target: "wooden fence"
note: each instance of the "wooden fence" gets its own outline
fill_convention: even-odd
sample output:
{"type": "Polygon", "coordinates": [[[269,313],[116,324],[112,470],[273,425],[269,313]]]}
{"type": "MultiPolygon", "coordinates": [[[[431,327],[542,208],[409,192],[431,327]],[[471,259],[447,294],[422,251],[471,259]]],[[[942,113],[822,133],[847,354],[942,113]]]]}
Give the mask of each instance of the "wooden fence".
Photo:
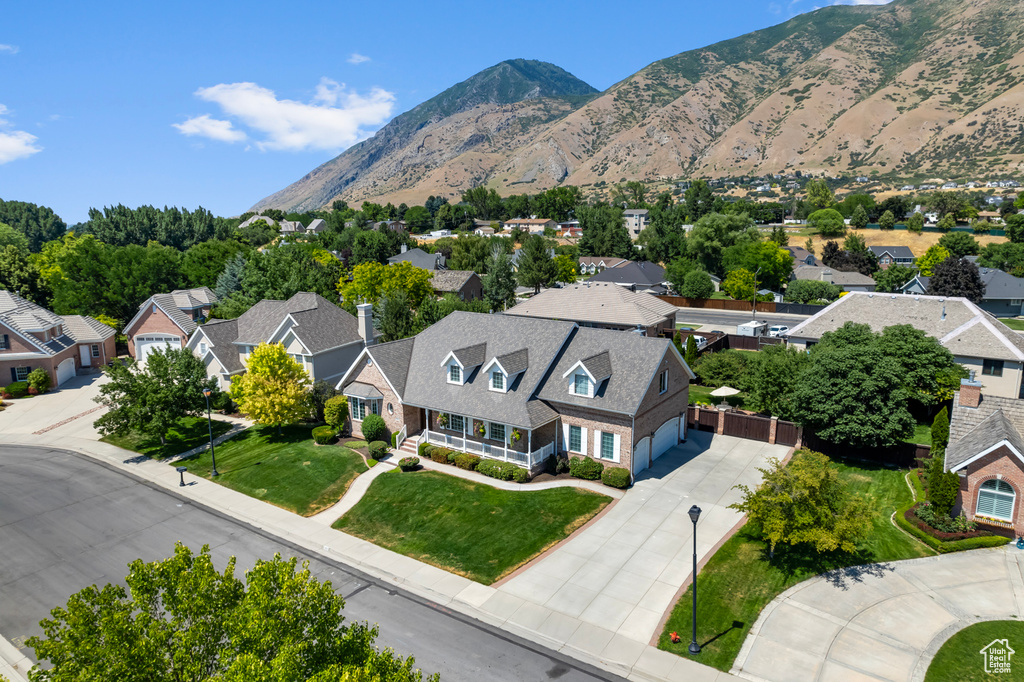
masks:
{"type": "Polygon", "coordinates": [[[800,437],[800,429],[796,423],[775,419],[775,437],[772,441],[772,418],[761,415],[752,415],[737,411],[720,411],[716,409],[699,409],[691,405],[687,411],[687,428],[708,432],[717,433],[721,425],[721,434],[789,446],[796,445],[800,437]]]}
{"type": "Polygon", "coordinates": [[[723,434],[730,436],[766,442],[770,441],[771,419],[769,418],[729,411],[724,413],[724,425],[723,434]]]}
{"type": "Polygon", "coordinates": [[[791,446],[796,445],[799,437],[799,427],[793,422],[779,420],[777,423],[776,438],[776,443],[791,446]]]}

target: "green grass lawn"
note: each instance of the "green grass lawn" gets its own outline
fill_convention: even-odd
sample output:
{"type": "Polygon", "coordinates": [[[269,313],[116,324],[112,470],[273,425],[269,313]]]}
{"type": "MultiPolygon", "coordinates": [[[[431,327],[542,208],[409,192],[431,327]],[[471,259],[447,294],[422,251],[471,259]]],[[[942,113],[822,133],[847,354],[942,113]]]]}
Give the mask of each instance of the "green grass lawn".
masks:
{"type": "MultiPolygon", "coordinates": [[[[709,387],[690,384],[689,389],[689,404],[693,405],[698,401],[715,405],[722,403],[722,398],[709,395],[716,389],[709,387]]],[[[745,405],[745,398],[743,393],[737,395],[728,397],[725,400],[734,407],[742,409],[747,409],[745,405]]]]}
{"type": "Polygon", "coordinates": [[[1020,669],[1024,669],[1024,661],[1019,660],[1020,654],[1010,657],[1010,672],[998,674],[984,673],[984,658],[980,652],[985,647],[996,639],[1007,639],[1009,648],[1017,652],[1024,651],[1024,623],[1017,621],[990,621],[975,624],[955,633],[937,652],[926,673],[925,682],[968,682],[986,680],[996,680],[1021,679],[1020,669]]]}
{"type": "Polygon", "coordinates": [[[1001,322],[1010,328],[1019,331],[1024,331],[1024,319],[1006,318],[1000,318],[1001,322]]]}
{"type": "Polygon", "coordinates": [[[699,324],[690,322],[676,322],[676,329],[681,329],[679,328],[687,327],[692,329],[696,331],[701,329],[703,325],[699,324]]]}
{"type": "Polygon", "coordinates": [[[915,425],[915,429],[913,435],[904,442],[906,442],[931,446],[931,424],[923,424],[919,423],[915,425]]]}
{"type": "MultiPolygon", "coordinates": [[[[276,427],[254,426],[215,449],[219,476],[214,480],[224,486],[305,516],[310,516],[329,507],[339,500],[356,477],[368,470],[359,454],[343,446],[318,446],[313,443],[309,426],[286,427],[279,437],[276,427]]],[[[187,463],[189,473],[210,479],[211,454],[207,451],[187,463]]]]}
{"type": "Polygon", "coordinates": [[[717,291],[712,294],[711,299],[716,299],[733,300],[731,296],[721,291],[717,291]]]}
{"type": "MultiPolygon", "coordinates": [[[[914,558],[935,554],[928,547],[905,534],[890,523],[889,518],[898,506],[910,501],[912,496],[903,478],[905,471],[869,466],[856,466],[837,463],[842,477],[852,491],[867,498],[871,509],[876,510],[868,540],[856,553],[819,555],[811,548],[780,546],[776,548],[775,557],[769,562],[767,547],[747,524],[716,552],[698,575],[698,639],[703,651],[692,658],[698,662],[726,671],[730,669],[749,631],[763,608],[778,595],[795,584],[831,569],[877,562],[914,558]]],[[[691,636],[692,586],[676,604],[659,640],[659,648],[688,657],[687,647],[691,636]],[[678,645],[671,642],[669,633],[677,631],[682,640],[678,645]]]]}
{"type": "MultiPolygon", "coordinates": [[[[101,441],[157,459],[162,459],[180,454],[209,442],[209,429],[206,417],[183,417],[165,436],[166,444],[161,445],[159,437],[136,433],[120,436],[104,436],[101,441]]],[[[228,422],[217,420],[212,420],[213,437],[216,438],[230,430],[232,425],[228,422]]]]}
{"type": "Polygon", "coordinates": [[[570,534],[589,520],[611,501],[607,496],[575,488],[560,488],[532,491],[510,491],[432,471],[402,473],[396,470],[376,477],[365,495],[351,511],[335,522],[333,527],[405,555],[486,584],[491,584],[570,534]]]}

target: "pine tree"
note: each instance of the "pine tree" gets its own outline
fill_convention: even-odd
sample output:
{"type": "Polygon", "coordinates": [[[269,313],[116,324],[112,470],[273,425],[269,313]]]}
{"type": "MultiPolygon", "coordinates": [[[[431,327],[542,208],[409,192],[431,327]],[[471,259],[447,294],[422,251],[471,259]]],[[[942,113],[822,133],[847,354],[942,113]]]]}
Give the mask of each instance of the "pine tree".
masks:
{"type": "Polygon", "coordinates": [[[227,298],[230,294],[240,290],[245,271],[246,261],[243,255],[240,253],[227,263],[224,270],[218,277],[216,282],[214,291],[218,298],[222,300],[227,298]]]}
{"type": "Polygon", "coordinates": [[[493,310],[500,310],[514,298],[516,285],[515,274],[512,269],[510,257],[499,245],[494,245],[487,273],[483,279],[483,289],[486,297],[490,303],[493,310]]]}
{"type": "Polygon", "coordinates": [[[684,359],[687,365],[692,368],[696,361],[698,356],[698,349],[693,335],[690,335],[687,339],[684,359]]]}
{"type": "Polygon", "coordinates": [[[554,283],[557,273],[555,262],[546,247],[544,238],[539,235],[535,235],[527,240],[520,255],[518,266],[517,279],[522,286],[534,287],[535,293],[539,293],[541,286],[549,286],[554,283]]]}

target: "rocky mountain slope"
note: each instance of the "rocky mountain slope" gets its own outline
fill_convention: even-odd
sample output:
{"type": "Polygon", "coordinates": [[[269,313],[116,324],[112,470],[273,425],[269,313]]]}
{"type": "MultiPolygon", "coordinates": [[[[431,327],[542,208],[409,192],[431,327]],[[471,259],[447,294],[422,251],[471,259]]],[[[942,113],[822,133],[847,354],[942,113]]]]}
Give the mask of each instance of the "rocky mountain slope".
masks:
{"type": "Polygon", "coordinates": [[[504,193],[534,192],[562,183],[599,187],[626,179],[757,174],[793,169],[940,177],[1011,172],[1024,162],[1024,4],[1016,0],[896,0],[887,6],[828,6],[764,30],[657,61],[598,95],[556,66],[519,60],[495,66],[397,118],[371,138],[256,206],[315,208],[335,199],[420,202],[430,194],[452,194],[484,182],[504,193]]]}

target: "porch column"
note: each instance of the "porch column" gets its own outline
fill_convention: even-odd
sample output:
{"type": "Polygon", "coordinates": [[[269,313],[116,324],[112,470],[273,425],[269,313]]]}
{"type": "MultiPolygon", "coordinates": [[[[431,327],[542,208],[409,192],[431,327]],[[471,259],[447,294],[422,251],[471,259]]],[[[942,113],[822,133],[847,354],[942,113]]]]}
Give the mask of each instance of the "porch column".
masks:
{"type": "Polygon", "coordinates": [[[429,442],[429,438],[430,432],[429,428],[430,420],[430,411],[428,407],[425,411],[426,418],[426,422],[424,426],[425,438],[425,442],[429,442]]]}
{"type": "Polygon", "coordinates": [[[463,439],[462,450],[464,452],[468,452],[466,440],[467,434],[466,427],[467,429],[467,420],[466,416],[463,416],[463,422],[462,441],[463,439]]]}
{"type": "Polygon", "coordinates": [[[528,429],[528,439],[527,458],[528,468],[532,466],[532,429],[528,429]]]}
{"type": "Polygon", "coordinates": [[[508,442],[511,434],[508,430],[508,425],[505,425],[506,432],[503,441],[503,461],[508,461],[507,453],[508,447],[508,442]]]}

